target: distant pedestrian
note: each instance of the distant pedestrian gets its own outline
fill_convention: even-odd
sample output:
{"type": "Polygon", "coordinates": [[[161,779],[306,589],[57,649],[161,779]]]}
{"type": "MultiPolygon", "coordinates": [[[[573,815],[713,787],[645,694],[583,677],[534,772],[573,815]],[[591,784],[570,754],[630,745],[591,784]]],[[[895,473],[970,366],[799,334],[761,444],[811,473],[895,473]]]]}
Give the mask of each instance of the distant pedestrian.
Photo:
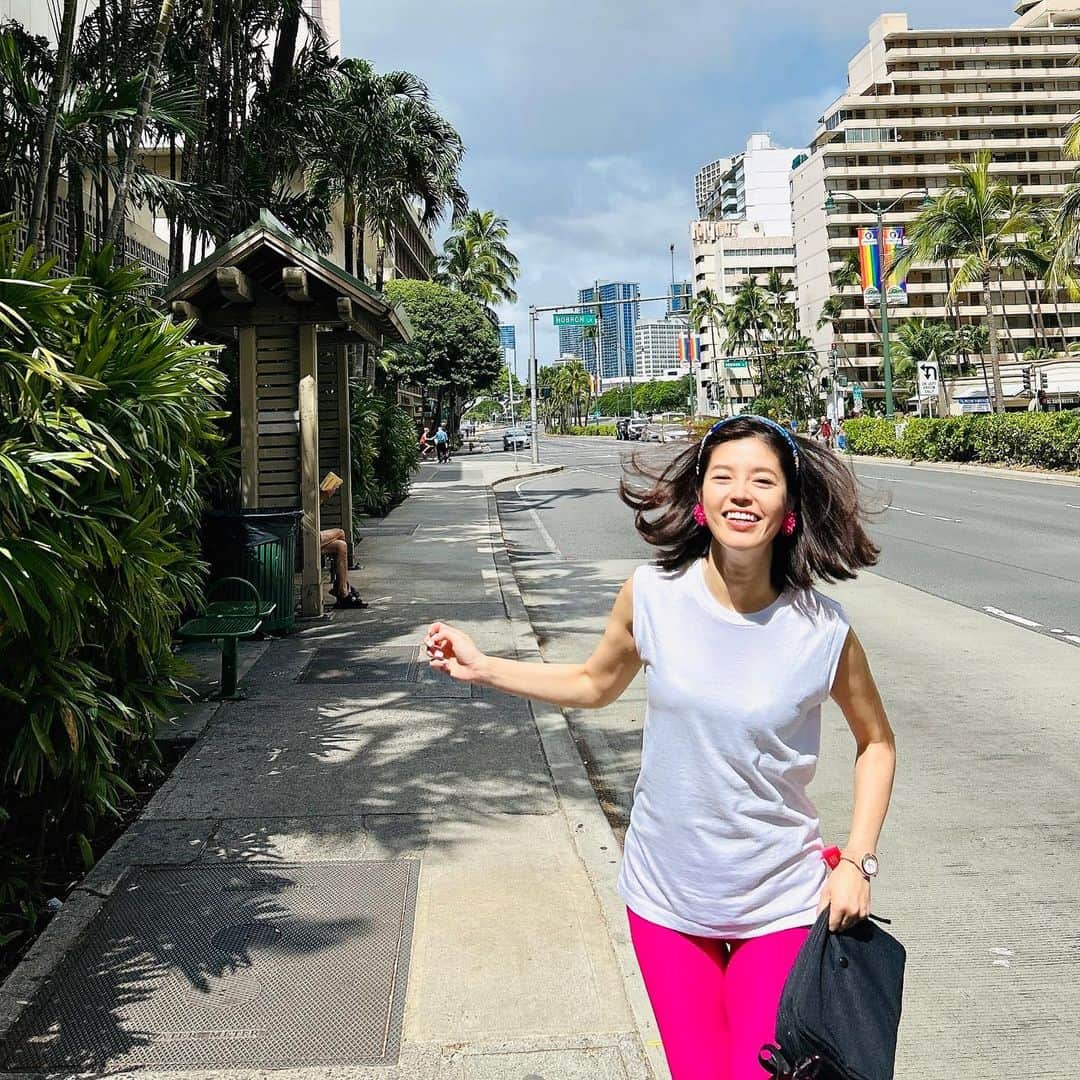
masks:
{"type": "Polygon", "coordinates": [[[871,881],[878,869],[875,852],[889,803],[895,767],[894,738],[866,657],[841,605],[813,588],[815,581],[848,579],[877,561],[878,550],[866,534],[855,476],[824,447],[762,416],[744,415],[721,420],[679,456],[653,467],[637,462],[619,494],[634,512],[639,533],[656,551],[656,561],[639,567],[621,588],[598,646],[585,664],[530,663],[485,655],[463,631],[439,621],[430,626],[424,642],[431,667],[456,679],[571,709],[604,707],[618,699],[645,666],[646,735],[618,882],[638,963],[655,1014],[673,1080],[762,1078],[757,1054],[774,1037],[780,992],[813,921],[827,907],[830,930],[851,928],[869,915],[871,881]],[[821,705],[831,696],[841,709],[856,741],[857,781],[851,831],[840,861],[827,870],[818,812],[806,791],[820,752],[821,705]]]}
{"type": "Polygon", "coordinates": [[[429,428],[424,426],[419,441],[420,455],[422,459],[428,458],[432,451],[432,445],[429,436],[429,428]]]}
{"type": "Polygon", "coordinates": [[[841,451],[846,451],[848,443],[845,428],[845,421],[842,419],[838,421],[836,429],[836,442],[837,448],[841,451]]]}
{"type": "Polygon", "coordinates": [[[832,446],[833,430],[832,422],[828,416],[821,418],[818,435],[820,439],[828,446],[832,446]]]}
{"type": "Polygon", "coordinates": [[[438,429],[435,434],[434,438],[437,454],[437,459],[439,463],[449,462],[449,437],[445,429],[445,424],[440,424],[438,429]]]}

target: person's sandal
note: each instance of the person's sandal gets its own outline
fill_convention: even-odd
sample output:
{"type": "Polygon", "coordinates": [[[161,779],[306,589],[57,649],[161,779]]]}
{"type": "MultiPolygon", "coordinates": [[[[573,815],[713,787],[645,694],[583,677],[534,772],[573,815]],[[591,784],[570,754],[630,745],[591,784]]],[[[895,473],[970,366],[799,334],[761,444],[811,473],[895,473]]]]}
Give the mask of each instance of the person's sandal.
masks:
{"type": "Polygon", "coordinates": [[[335,608],[350,609],[360,609],[367,608],[368,604],[363,601],[359,593],[351,586],[349,592],[346,596],[338,598],[335,604],[335,608]]]}

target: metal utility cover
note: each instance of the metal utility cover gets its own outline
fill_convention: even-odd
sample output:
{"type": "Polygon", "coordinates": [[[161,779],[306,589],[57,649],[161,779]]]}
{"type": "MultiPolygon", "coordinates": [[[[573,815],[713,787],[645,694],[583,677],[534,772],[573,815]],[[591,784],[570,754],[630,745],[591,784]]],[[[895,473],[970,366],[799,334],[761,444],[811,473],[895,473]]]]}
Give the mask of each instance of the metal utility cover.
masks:
{"type": "Polygon", "coordinates": [[[352,647],[318,647],[298,681],[316,683],[416,683],[419,672],[419,648],[414,646],[352,647]]]}
{"type": "Polygon", "coordinates": [[[214,1069],[396,1064],[399,1051],[419,870],[416,860],[287,864],[226,864],[180,868],[137,868],[124,881],[10,1033],[1,1058],[12,1071],[114,1071],[133,1067],[214,1069]]]}

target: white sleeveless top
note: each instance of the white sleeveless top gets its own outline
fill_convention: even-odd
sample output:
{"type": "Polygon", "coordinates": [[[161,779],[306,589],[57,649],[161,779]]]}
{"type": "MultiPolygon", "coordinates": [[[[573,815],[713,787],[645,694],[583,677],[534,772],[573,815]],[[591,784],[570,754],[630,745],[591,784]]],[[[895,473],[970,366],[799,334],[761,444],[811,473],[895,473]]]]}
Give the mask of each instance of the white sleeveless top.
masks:
{"type": "Polygon", "coordinates": [[[648,921],[692,935],[722,938],[748,938],[813,923],[826,872],[817,811],[805,791],[816,770],[820,739],[820,704],[828,698],[849,627],[841,605],[812,589],[785,593],[763,611],[743,615],[725,607],[710,593],[704,575],[705,559],[696,560],[674,573],[650,564],[636,569],[633,579],[633,637],[645,667],[647,700],[642,756],[617,889],[631,910],[648,921]]]}

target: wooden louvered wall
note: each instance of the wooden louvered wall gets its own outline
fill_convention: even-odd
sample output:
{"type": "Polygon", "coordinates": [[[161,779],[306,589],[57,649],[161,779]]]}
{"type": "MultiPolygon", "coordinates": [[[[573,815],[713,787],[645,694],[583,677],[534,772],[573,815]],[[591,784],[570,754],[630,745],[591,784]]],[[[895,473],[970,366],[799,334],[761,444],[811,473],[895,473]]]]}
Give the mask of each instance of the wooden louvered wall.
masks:
{"type": "MultiPolygon", "coordinates": [[[[341,455],[342,442],[339,431],[338,407],[337,346],[327,346],[319,349],[318,356],[319,481],[332,470],[344,479],[345,475],[341,455]]],[[[321,504],[321,529],[343,528],[342,496],[340,488],[338,493],[321,504]]]]}
{"type": "Polygon", "coordinates": [[[256,357],[256,403],[258,422],[258,500],[260,508],[300,507],[299,407],[298,403],[299,347],[297,330],[292,327],[258,327],[256,357]]]}

